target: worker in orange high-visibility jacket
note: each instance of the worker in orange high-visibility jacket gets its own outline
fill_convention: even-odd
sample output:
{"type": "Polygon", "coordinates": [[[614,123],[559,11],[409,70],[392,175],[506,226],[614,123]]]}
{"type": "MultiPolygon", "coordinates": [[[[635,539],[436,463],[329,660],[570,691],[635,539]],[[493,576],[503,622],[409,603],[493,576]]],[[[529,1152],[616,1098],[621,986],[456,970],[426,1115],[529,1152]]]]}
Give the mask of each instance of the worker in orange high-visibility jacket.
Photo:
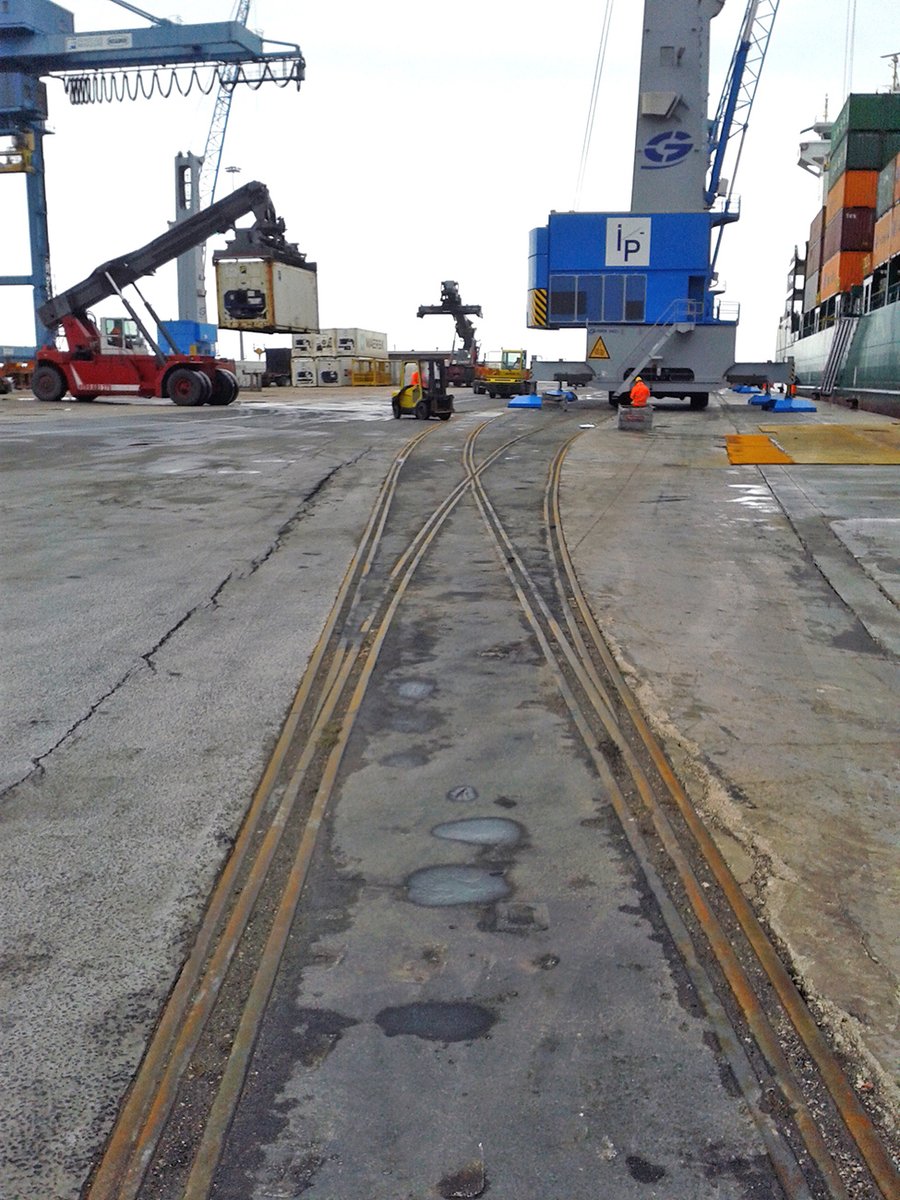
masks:
{"type": "Polygon", "coordinates": [[[649,387],[645,384],[640,376],[637,376],[630,391],[630,403],[632,407],[642,407],[646,406],[651,393],[649,387]]]}

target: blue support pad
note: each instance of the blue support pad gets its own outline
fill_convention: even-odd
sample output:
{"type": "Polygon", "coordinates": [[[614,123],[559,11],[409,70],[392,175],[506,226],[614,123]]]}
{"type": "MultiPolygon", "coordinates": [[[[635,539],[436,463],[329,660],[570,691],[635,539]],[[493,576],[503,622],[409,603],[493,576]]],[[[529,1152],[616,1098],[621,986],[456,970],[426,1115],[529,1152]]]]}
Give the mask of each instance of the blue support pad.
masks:
{"type": "Polygon", "coordinates": [[[817,407],[812,402],[800,397],[779,397],[774,403],[770,403],[764,406],[770,411],[777,412],[817,412],[817,407]]]}
{"type": "Polygon", "coordinates": [[[540,396],[527,394],[514,396],[508,401],[507,408],[542,408],[542,402],[540,396]]]}

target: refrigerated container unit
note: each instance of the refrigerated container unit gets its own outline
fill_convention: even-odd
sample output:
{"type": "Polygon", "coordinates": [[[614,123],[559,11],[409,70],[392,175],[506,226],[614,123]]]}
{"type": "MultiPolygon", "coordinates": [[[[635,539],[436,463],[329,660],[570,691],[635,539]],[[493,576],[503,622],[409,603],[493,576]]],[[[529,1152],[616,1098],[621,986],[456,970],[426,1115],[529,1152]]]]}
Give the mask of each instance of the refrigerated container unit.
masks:
{"type": "Polygon", "coordinates": [[[320,357],[315,360],[318,386],[335,387],[340,385],[340,366],[337,357],[320,357]]]}
{"type": "Polygon", "coordinates": [[[317,363],[315,359],[308,357],[292,356],[291,363],[292,384],[297,387],[316,387],[318,383],[317,372],[317,363]]]}
{"type": "Polygon", "coordinates": [[[317,275],[314,264],[300,266],[283,263],[270,259],[228,258],[214,255],[218,301],[219,328],[246,330],[268,333],[314,330],[318,327],[317,275]]]}
{"type": "Polygon", "coordinates": [[[387,359],[388,355],[388,340],[387,333],[358,328],[338,328],[334,330],[336,354],[341,355],[359,357],[387,359]]]}

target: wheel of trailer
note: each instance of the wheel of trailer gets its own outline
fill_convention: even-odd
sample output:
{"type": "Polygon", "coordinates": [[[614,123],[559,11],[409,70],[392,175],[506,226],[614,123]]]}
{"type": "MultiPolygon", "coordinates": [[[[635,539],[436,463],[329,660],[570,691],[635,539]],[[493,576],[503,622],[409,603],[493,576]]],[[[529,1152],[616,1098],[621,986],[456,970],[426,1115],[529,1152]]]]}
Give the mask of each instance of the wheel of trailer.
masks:
{"type": "Polygon", "coordinates": [[[400,404],[398,400],[394,399],[392,402],[392,411],[394,419],[401,419],[401,408],[400,404]]]}
{"type": "Polygon", "coordinates": [[[415,415],[417,420],[428,420],[430,415],[428,403],[422,399],[415,405],[415,415]]]}
{"type": "Polygon", "coordinates": [[[64,376],[55,366],[45,363],[41,363],[35,369],[32,375],[31,385],[33,393],[38,400],[50,402],[60,400],[67,390],[67,384],[64,376]]]}
{"type": "Polygon", "coordinates": [[[239,388],[236,376],[232,372],[222,368],[216,368],[210,396],[208,402],[211,405],[223,406],[232,403],[238,394],[239,388]]]}
{"type": "Polygon", "coordinates": [[[211,399],[212,387],[207,377],[203,373],[187,368],[180,367],[172,371],[166,382],[166,390],[169,397],[177,406],[198,406],[203,404],[207,399],[211,399]]]}
{"type": "Polygon", "coordinates": [[[692,410],[702,410],[707,408],[709,400],[709,394],[698,393],[690,396],[690,406],[692,410]]]}

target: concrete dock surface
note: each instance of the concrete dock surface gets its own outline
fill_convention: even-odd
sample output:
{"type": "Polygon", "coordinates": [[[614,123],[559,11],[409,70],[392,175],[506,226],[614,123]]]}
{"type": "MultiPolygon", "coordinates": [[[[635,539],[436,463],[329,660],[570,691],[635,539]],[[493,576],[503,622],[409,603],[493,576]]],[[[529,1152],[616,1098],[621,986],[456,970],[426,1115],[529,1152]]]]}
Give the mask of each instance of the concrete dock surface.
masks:
{"type": "MultiPolygon", "coordinates": [[[[389,389],[275,389],[245,396],[225,412],[172,413],[165,403],[41,405],[22,395],[0,398],[6,461],[4,743],[0,789],[0,904],[8,916],[0,949],[4,1019],[0,1026],[0,1120],[20,1141],[0,1152],[0,1196],[74,1198],[106,1135],[258,775],[402,432],[388,414],[389,389]],[[104,586],[111,544],[128,562],[129,579],[104,586]],[[298,412],[316,418],[304,453],[290,441],[298,412]],[[324,496],[304,520],[302,545],[284,554],[303,503],[324,496]],[[189,730],[206,759],[198,775],[180,743],[189,730]],[[118,1002],[97,1016],[97,994],[108,988],[118,1002]],[[80,512],[104,515],[104,528],[85,526],[80,512]],[[53,1164],[35,1162],[41,1144],[52,1147],[53,1164]],[[221,496],[219,543],[209,541],[221,496]],[[162,714],[151,739],[147,714],[162,714]]],[[[725,443],[730,435],[822,424],[896,432],[897,421],[820,403],[817,414],[764,413],[727,391],[702,412],[658,403],[650,433],[621,432],[604,397],[581,393],[576,403],[505,415],[502,420],[564,423],[576,437],[561,476],[564,538],[595,616],[649,722],[820,1022],[851,1065],[851,1081],[889,1129],[900,1113],[900,718],[900,466],[881,463],[732,464],[725,443]]],[[[459,392],[459,414],[498,413],[503,404],[459,392]]]]}

